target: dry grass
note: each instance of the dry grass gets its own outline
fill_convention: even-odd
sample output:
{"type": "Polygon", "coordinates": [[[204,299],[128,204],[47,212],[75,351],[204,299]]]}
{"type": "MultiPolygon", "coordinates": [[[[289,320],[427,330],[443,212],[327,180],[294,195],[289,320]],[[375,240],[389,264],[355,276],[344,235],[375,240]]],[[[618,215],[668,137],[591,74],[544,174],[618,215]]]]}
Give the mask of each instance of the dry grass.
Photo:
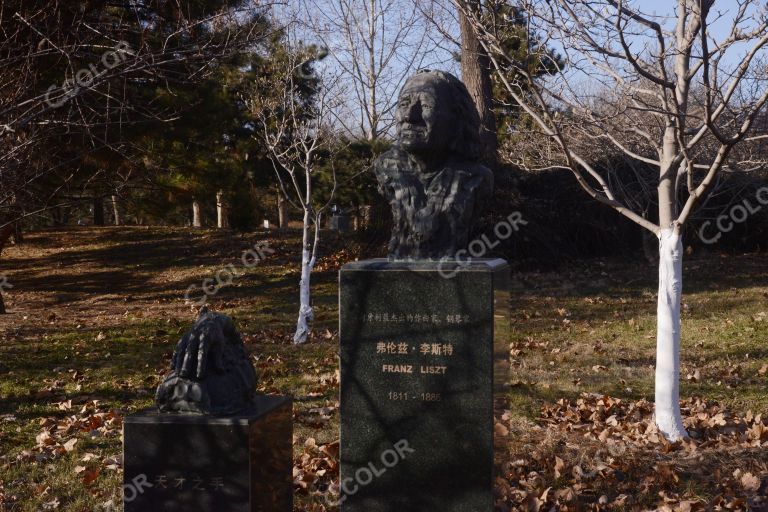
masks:
{"type": "MultiPolygon", "coordinates": [[[[110,458],[120,455],[119,428],[105,428],[104,436],[72,435],[79,440],[72,451],[37,461],[35,454],[42,421],[80,415],[79,408],[95,399],[101,412],[117,409],[124,415],[150,405],[153,391],[165,369],[176,341],[195,316],[183,299],[185,290],[230,263],[236,264],[242,251],[264,239],[278,252],[211,299],[213,307],[235,318],[257,360],[261,391],[296,395],[296,456],[337,439],[336,277],[333,263],[315,276],[316,336],[304,347],[289,344],[297,307],[298,253],[295,234],[231,236],[216,232],[158,228],[89,228],[29,234],[24,245],[7,249],[1,267],[15,288],[5,296],[11,314],[0,318],[0,511],[38,511],[58,500],[60,510],[89,510],[109,500],[119,501],[120,470],[107,469],[110,458]],[[75,468],[91,452],[105,468],[88,484],[75,468]],[[318,411],[330,407],[330,420],[318,411]],[[60,407],[72,399],[73,411],[60,407]]],[[[514,507],[549,509],[556,493],[574,485],[573,468],[578,465],[588,474],[595,461],[613,457],[631,467],[612,471],[612,477],[592,477],[578,501],[557,505],[564,509],[606,508],[611,504],[627,509],[662,506],[666,495],[672,508],[684,501],[716,508],[719,493],[713,471],[721,467],[721,481],[741,481],[732,474],[736,469],[765,481],[766,446],[747,448],[726,443],[705,446],[694,456],[684,447],[669,450],[632,441],[613,449],[623,452],[611,455],[602,441],[588,438],[566,420],[554,424],[541,421],[541,410],[563,398],[574,401],[585,392],[621,398],[626,403],[652,398],[654,348],[655,270],[643,263],[579,262],[558,273],[528,273],[516,275],[513,305],[512,372],[509,412],[502,421],[510,433],[498,450],[507,485],[499,485],[499,510],[514,507]],[[660,486],[643,485],[644,479],[669,466],[677,476],[660,486]],[[617,484],[616,474],[636,484],[634,498],[619,506],[622,486],[617,484]],[[556,456],[567,466],[568,475],[555,476],[556,456]],[[508,491],[527,492],[523,505],[508,491]]],[[[768,262],[763,254],[732,257],[689,258],[686,269],[683,327],[683,397],[700,396],[731,411],[733,418],[768,412],[765,367],[768,362],[768,262]]],[[[322,510],[322,496],[331,474],[297,493],[297,510],[322,510]]]]}

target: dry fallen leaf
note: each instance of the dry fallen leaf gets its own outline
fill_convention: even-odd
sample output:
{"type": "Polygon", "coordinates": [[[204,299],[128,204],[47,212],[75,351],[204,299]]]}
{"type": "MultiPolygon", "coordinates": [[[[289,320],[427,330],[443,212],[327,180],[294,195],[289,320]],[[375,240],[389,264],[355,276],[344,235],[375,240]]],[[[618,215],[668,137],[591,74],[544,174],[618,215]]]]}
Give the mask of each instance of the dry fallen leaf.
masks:
{"type": "Polygon", "coordinates": [[[741,484],[744,489],[749,492],[756,492],[760,487],[761,483],[759,478],[751,473],[744,473],[741,478],[741,484]]]}
{"type": "Polygon", "coordinates": [[[60,501],[55,498],[51,501],[43,504],[43,510],[51,510],[58,509],[60,505],[60,501]]]}
{"type": "Polygon", "coordinates": [[[84,473],[82,481],[84,485],[89,485],[94,482],[100,473],[100,471],[98,468],[91,471],[86,470],[84,473]]]}
{"type": "Polygon", "coordinates": [[[51,435],[48,431],[44,431],[36,436],[36,441],[39,446],[48,446],[56,444],[55,440],[54,440],[51,435]]]}

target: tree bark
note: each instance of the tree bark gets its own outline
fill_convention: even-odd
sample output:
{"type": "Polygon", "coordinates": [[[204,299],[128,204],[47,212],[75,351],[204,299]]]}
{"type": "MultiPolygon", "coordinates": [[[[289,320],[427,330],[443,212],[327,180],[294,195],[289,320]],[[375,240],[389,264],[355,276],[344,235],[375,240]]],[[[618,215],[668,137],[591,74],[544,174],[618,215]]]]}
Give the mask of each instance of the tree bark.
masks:
{"type": "Polygon", "coordinates": [[[103,198],[99,196],[93,198],[93,210],[94,208],[93,216],[93,222],[94,226],[104,226],[105,224],[104,209],[103,198]]]}
{"type": "Polygon", "coordinates": [[[51,209],[51,213],[53,224],[56,227],[64,226],[68,223],[70,214],[69,207],[57,206],[51,209]]]}
{"type": "Polygon", "coordinates": [[[669,441],[676,441],[688,437],[681,416],[679,400],[681,321],[680,316],[682,292],[682,262],[683,252],[682,237],[677,227],[661,230],[660,236],[659,281],[657,316],[657,346],[655,384],[655,419],[657,427],[669,441]]]}
{"type": "Polygon", "coordinates": [[[12,235],[14,244],[19,244],[23,243],[24,238],[23,233],[21,222],[16,222],[13,227],[14,227],[12,235]]]}
{"type": "Polygon", "coordinates": [[[201,209],[199,201],[195,199],[192,204],[193,217],[192,220],[192,228],[202,228],[201,209]]]}
{"type": "MultiPolygon", "coordinates": [[[[8,240],[12,234],[14,230],[14,224],[10,224],[0,229],[0,257],[8,240]]],[[[6,284],[5,277],[0,274],[0,314],[4,315],[7,313],[4,302],[3,295],[3,289],[6,284]]]]}
{"type": "Polygon", "coordinates": [[[114,222],[114,226],[120,226],[122,223],[119,207],[118,198],[116,195],[112,195],[111,198],[113,208],[114,222]]]}
{"type": "Polygon", "coordinates": [[[483,160],[491,166],[496,164],[498,144],[496,120],[493,108],[493,90],[491,76],[491,63],[489,57],[480,43],[472,26],[471,20],[466,16],[464,11],[472,12],[479,16],[482,8],[479,0],[461,0],[462,7],[459,11],[462,46],[461,55],[461,69],[462,79],[473,99],[481,120],[481,131],[480,136],[483,147],[483,160]]]}
{"type": "MultiPolygon", "coordinates": [[[[309,208],[305,208],[303,222],[302,254],[300,288],[300,307],[296,330],[293,340],[295,344],[302,344],[307,341],[311,327],[311,323],[314,319],[314,313],[311,304],[311,288],[310,284],[312,271],[315,262],[314,251],[310,245],[310,226],[311,220],[309,208]]],[[[318,239],[318,232],[319,227],[315,225],[315,238],[318,239]]]]}
{"type": "Polygon", "coordinates": [[[679,149],[673,123],[670,120],[664,134],[658,191],[659,225],[661,229],[659,236],[659,280],[657,314],[657,346],[655,384],[655,423],[666,439],[673,442],[688,437],[682,421],[679,398],[681,322],[680,315],[682,295],[682,236],[679,227],[673,222],[677,217],[677,205],[675,189],[676,172],[675,159],[679,149]]]}
{"type": "Polygon", "coordinates": [[[287,201],[279,189],[278,188],[277,195],[278,219],[278,227],[282,229],[287,227],[288,220],[287,209],[288,203],[287,201]]]}
{"type": "Polygon", "coordinates": [[[217,225],[219,229],[224,229],[229,228],[229,218],[228,207],[226,203],[225,195],[223,190],[219,190],[216,195],[217,205],[217,225]]]}

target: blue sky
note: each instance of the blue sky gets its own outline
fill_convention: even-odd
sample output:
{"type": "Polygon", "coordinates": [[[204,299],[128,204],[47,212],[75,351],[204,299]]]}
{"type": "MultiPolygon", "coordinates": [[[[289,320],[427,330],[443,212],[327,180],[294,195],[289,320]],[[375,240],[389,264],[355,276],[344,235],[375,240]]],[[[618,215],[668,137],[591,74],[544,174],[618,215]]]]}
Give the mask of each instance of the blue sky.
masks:
{"type": "MultiPolygon", "coordinates": [[[[710,29],[712,36],[715,40],[722,40],[729,31],[733,14],[738,6],[735,0],[716,0],[710,20],[716,18],[718,13],[722,15],[719,20],[712,22],[710,29]]],[[[675,21],[675,11],[677,2],[673,0],[638,0],[630,3],[647,14],[654,14],[664,17],[668,17],[668,23],[664,23],[668,29],[673,29],[675,21]]],[[[450,43],[443,41],[443,51],[437,51],[430,60],[434,63],[430,67],[449,71],[459,75],[460,67],[456,61],[451,58],[451,51],[458,50],[450,43]]],[[[724,62],[727,66],[732,66],[741,62],[741,57],[746,50],[746,46],[732,48],[724,62]]],[[[457,25],[450,15],[444,17],[444,29],[458,39],[458,29],[457,25]]],[[[591,80],[586,73],[577,73],[576,80],[587,82],[591,80]]],[[[352,110],[351,115],[355,116],[353,104],[357,101],[355,97],[350,97],[348,103],[352,110]]],[[[290,10],[300,4],[295,2],[289,2],[282,8],[290,10]]],[[[301,37],[306,41],[312,39],[312,35],[305,31],[301,37]]],[[[328,59],[322,67],[328,66],[333,69],[332,59],[328,59]]],[[[414,0],[395,0],[404,6],[414,0]]],[[[324,2],[334,2],[338,0],[316,0],[320,5],[324,2]]],[[[432,51],[436,51],[437,43],[430,45],[432,51]]],[[[398,73],[396,68],[391,72],[398,73]]],[[[433,34],[439,39],[439,34],[433,34]]],[[[663,18],[656,20],[663,22],[663,18]]],[[[447,5],[451,3],[444,0],[447,5]]]]}

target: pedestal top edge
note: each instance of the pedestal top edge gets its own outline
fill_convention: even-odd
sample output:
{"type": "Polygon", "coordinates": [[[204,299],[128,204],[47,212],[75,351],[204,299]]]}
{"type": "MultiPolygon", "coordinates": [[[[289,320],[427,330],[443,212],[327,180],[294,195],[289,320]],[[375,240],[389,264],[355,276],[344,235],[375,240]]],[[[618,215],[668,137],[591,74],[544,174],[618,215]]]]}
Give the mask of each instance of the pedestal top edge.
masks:
{"type": "Polygon", "coordinates": [[[292,405],[293,400],[292,396],[276,395],[257,395],[254,399],[252,406],[248,409],[232,416],[219,416],[177,413],[162,413],[155,407],[151,407],[125,417],[125,424],[143,424],[150,423],[154,424],[163,423],[220,425],[247,424],[251,421],[256,420],[285,405],[292,405]]]}
{"type": "Polygon", "coordinates": [[[341,271],[423,271],[453,271],[486,272],[499,270],[509,266],[506,260],[498,258],[455,260],[434,260],[392,261],[385,258],[371,259],[351,262],[342,266],[341,271]]]}

